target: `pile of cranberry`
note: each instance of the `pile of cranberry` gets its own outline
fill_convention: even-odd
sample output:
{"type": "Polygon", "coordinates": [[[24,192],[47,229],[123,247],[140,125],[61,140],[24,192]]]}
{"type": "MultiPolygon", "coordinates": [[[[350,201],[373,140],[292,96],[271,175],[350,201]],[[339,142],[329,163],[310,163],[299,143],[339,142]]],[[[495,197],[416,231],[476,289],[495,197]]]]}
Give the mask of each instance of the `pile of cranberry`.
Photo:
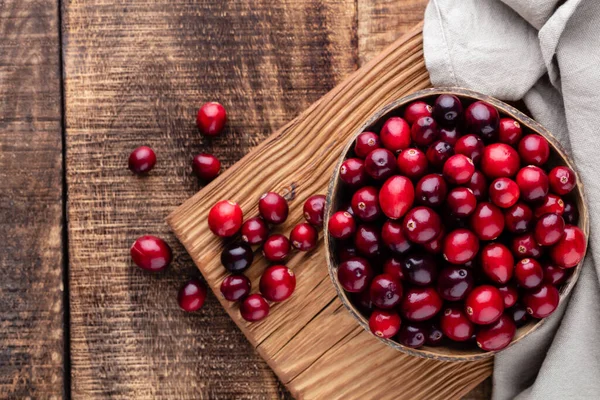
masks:
{"type": "Polygon", "coordinates": [[[512,118],[501,118],[497,109],[484,101],[464,102],[454,95],[442,94],[431,104],[417,100],[404,108],[402,116],[394,116],[384,121],[379,133],[363,132],[357,138],[352,152],[339,168],[343,197],[351,199],[328,220],[328,231],[336,241],[338,281],[356,307],[368,318],[371,331],[379,337],[390,338],[407,347],[468,344],[474,342],[485,351],[498,351],[509,345],[518,328],[529,319],[544,319],[558,307],[560,287],[585,254],[586,238],[577,225],[578,211],[569,193],[576,187],[576,175],[569,167],[548,165],[551,151],[546,138],[531,132],[524,132],[519,123],[512,118]]]}

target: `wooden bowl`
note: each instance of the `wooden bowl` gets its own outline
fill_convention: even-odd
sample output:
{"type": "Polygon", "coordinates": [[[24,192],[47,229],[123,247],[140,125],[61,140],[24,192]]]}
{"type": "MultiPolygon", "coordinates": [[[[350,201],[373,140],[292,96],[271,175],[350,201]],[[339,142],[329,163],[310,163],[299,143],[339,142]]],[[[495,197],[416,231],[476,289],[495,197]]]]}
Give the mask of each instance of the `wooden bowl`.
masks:
{"type": "MultiPolygon", "coordinates": [[[[496,107],[502,116],[510,117],[518,121],[522,126],[525,135],[528,131],[537,133],[545,137],[551,146],[551,155],[547,166],[565,165],[577,172],[573,162],[566,154],[558,142],[547,129],[529,117],[513,107],[494,98],[469,90],[461,88],[433,88],[416,92],[393,102],[374,113],[353,136],[344,149],[331,178],[328,190],[326,211],[325,216],[326,225],[324,229],[329,274],[341,301],[364,329],[370,332],[367,319],[352,304],[340,284],[337,277],[336,243],[328,233],[327,221],[338,208],[341,201],[349,199],[349,195],[345,194],[338,173],[341,164],[352,150],[356,137],[363,131],[379,132],[384,121],[393,116],[402,116],[404,106],[416,100],[423,100],[432,105],[434,98],[441,94],[454,94],[462,100],[465,106],[475,101],[482,100],[496,107]]],[[[424,347],[415,349],[404,346],[393,340],[380,338],[373,334],[373,336],[387,345],[401,351],[418,357],[429,358],[447,361],[472,361],[487,358],[493,356],[495,352],[484,352],[471,342],[469,346],[441,347],[424,347]]],[[[586,206],[582,184],[578,178],[576,187],[569,195],[577,206],[580,214],[578,225],[584,232],[587,240],[589,233],[588,211],[586,206]]],[[[564,301],[574,286],[579,276],[582,263],[575,267],[569,279],[565,282],[560,290],[560,302],[564,301]]],[[[543,325],[545,319],[537,321],[531,321],[518,329],[515,337],[509,347],[543,325]]]]}

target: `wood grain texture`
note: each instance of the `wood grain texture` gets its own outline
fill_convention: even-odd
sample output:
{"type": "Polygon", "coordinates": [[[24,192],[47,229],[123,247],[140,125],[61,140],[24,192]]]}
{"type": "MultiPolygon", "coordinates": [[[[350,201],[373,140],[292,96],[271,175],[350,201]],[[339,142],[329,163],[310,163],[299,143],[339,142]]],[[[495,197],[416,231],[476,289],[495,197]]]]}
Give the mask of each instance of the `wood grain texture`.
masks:
{"type": "Polygon", "coordinates": [[[0,267],[2,274],[0,285],[0,398],[57,398],[62,396],[64,379],[63,358],[64,345],[61,230],[62,200],[61,100],[60,81],[58,6],[56,1],[5,0],[0,2],[0,234],[3,248],[0,252],[0,267]]]}

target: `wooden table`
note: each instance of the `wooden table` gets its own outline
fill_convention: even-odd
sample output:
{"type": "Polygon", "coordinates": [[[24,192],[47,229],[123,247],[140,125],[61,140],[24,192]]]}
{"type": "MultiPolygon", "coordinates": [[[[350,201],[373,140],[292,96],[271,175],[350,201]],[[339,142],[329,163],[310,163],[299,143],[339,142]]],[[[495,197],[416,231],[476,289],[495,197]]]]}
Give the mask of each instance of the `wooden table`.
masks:
{"type": "MultiPolygon", "coordinates": [[[[289,395],[211,295],[202,311],[188,315],[177,308],[176,293],[183,281],[199,272],[169,231],[163,218],[201,187],[191,172],[191,157],[202,150],[216,154],[227,168],[268,135],[288,121],[421,19],[426,0],[242,0],[231,1],[123,0],[5,0],[0,3],[0,235],[4,243],[0,264],[5,275],[0,284],[0,398],[238,398],[285,398],[289,395]],[[132,267],[127,249],[137,236],[149,233],[166,238],[175,251],[175,261],[167,273],[151,275],[132,267]],[[222,137],[209,141],[199,135],[194,123],[197,106],[208,100],[220,101],[229,109],[230,127],[222,137]],[[129,151],[144,143],[156,149],[159,163],[148,178],[134,178],[126,167],[129,151]]],[[[473,399],[489,398],[491,385],[488,380],[469,396],[473,399]]]]}

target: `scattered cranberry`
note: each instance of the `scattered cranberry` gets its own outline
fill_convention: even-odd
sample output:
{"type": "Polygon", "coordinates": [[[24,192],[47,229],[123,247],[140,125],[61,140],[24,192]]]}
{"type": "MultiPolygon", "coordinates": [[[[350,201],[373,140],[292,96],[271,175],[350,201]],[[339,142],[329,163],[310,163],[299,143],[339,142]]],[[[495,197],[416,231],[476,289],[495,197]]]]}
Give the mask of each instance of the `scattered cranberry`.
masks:
{"type": "Polygon", "coordinates": [[[290,234],[290,241],[293,247],[301,251],[311,251],[316,247],[318,239],[318,232],[313,226],[308,223],[298,223],[292,230],[290,234]]]}
{"type": "Polygon", "coordinates": [[[178,303],[180,308],[185,311],[190,312],[197,311],[204,305],[207,294],[207,289],[204,283],[197,279],[192,279],[185,283],[181,288],[178,294],[178,303]]]}
{"type": "Polygon", "coordinates": [[[250,322],[256,322],[261,320],[267,317],[269,313],[270,308],[266,300],[259,294],[252,294],[243,300],[240,305],[240,313],[243,319],[250,322]]]}
{"type": "Polygon", "coordinates": [[[454,149],[456,154],[460,154],[464,155],[472,160],[474,164],[478,164],[481,160],[484,150],[485,146],[481,138],[474,134],[471,134],[460,137],[457,141],[454,149]]]}
{"type": "Polygon", "coordinates": [[[477,345],[482,349],[486,351],[498,351],[503,349],[510,344],[516,332],[516,326],[512,319],[508,316],[502,315],[495,323],[482,327],[477,331],[476,340],[477,345]]]}
{"type": "Polygon", "coordinates": [[[243,212],[237,203],[229,200],[223,200],[216,203],[209,212],[208,219],[208,224],[211,231],[216,235],[222,237],[229,237],[234,235],[241,229],[243,218],[243,212]]]}
{"type": "Polygon", "coordinates": [[[260,291],[264,298],[270,301],[279,302],[286,300],[291,296],[295,289],[296,285],[296,278],[293,272],[285,266],[281,265],[275,265],[267,268],[263,273],[260,279],[259,286],[260,291]]]}
{"type": "Polygon", "coordinates": [[[570,270],[562,268],[550,263],[546,263],[542,265],[544,277],[544,282],[555,286],[563,284],[566,281],[570,274],[570,270]]]}
{"type": "Polygon", "coordinates": [[[363,185],[368,181],[368,176],[365,169],[363,160],[356,158],[350,158],[343,161],[341,166],[339,172],[340,179],[346,184],[352,187],[358,187],[363,185]]]}
{"type": "Polygon", "coordinates": [[[384,244],[391,250],[396,253],[401,254],[405,254],[413,247],[404,234],[402,228],[402,224],[399,222],[387,220],[384,224],[382,228],[381,234],[381,238],[384,244]]]}
{"type": "Polygon", "coordinates": [[[444,300],[451,301],[459,301],[464,299],[472,289],[474,284],[474,280],[472,272],[468,269],[461,266],[452,266],[445,268],[441,271],[437,281],[437,290],[439,294],[444,300]]]}
{"type": "Polygon", "coordinates": [[[444,343],[444,335],[441,329],[437,323],[430,323],[427,327],[426,332],[426,336],[425,341],[427,345],[432,346],[438,346],[444,343]]]}
{"type": "Polygon", "coordinates": [[[460,122],[463,111],[463,107],[461,101],[456,96],[448,94],[443,94],[438,96],[435,102],[433,109],[432,116],[441,126],[456,126],[460,122]]]}
{"type": "Polygon", "coordinates": [[[403,345],[412,348],[418,348],[424,345],[425,341],[425,333],[422,326],[414,324],[408,323],[404,323],[401,327],[399,332],[397,336],[397,340],[403,345]]]}
{"type": "Polygon", "coordinates": [[[136,174],[141,175],[145,174],[152,170],[155,165],[156,161],[156,156],[153,150],[149,147],[145,146],[141,146],[133,150],[130,155],[128,161],[129,165],[129,169],[136,174]]]}
{"type": "Polygon", "coordinates": [[[442,306],[442,300],[434,288],[428,287],[418,288],[420,287],[415,287],[408,289],[401,303],[401,310],[403,315],[408,319],[414,321],[422,321],[430,319],[438,313],[442,306]]]}
{"type": "Polygon", "coordinates": [[[466,109],[465,114],[466,125],[469,132],[477,134],[484,140],[491,141],[497,137],[499,125],[499,115],[497,110],[489,104],[482,101],[478,101],[473,103],[466,109]]]}
{"type": "Polygon", "coordinates": [[[252,264],[254,256],[252,249],[248,243],[244,242],[233,242],[226,246],[221,253],[221,262],[227,270],[233,273],[241,272],[248,268],[252,264]]]}
{"type": "Polygon", "coordinates": [[[548,194],[534,209],[534,215],[537,219],[544,215],[551,213],[559,215],[563,215],[565,206],[565,204],[561,198],[553,194],[548,194]]]}
{"type": "Polygon", "coordinates": [[[564,219],[560,216],[556,214],[546,214],[537,221],[534,232],[536,240],[540,245],[547,246],[553,245],[562,237],[565,224],[564,219]]]}
{"type": "Polygon", "coordinates": [[[452,340],[460,342],[466,341],[470,339],[474,332],[474,325],[460,308],[453,305],[452,307],[446,308],[443,313],[440,320],[440,325],[443,333],[452,340]]]}
{"type": "Polygon", "coordinates": [[[332,215],[328,223],[328,228],[329,232],[334,238],[339,239],[345,239],[349,238],[353,235],[356,230],[356,225],[354,219],[351,214],[345,211],[338,211],[332,215]]]}
{"type": "Polygon", "coordinates": [[[511,307],[516,304],[518,297],[518,292],[516,286],[512,285],[506,285],[498,287],[498,288],[503,298],[504,305],[505,309],[511,307]]]}
{"type": "Polygon", "coordinates": [[[367,156],[364,163],[367,174],[376,180],[384,180],[393,175],[396,170],[396,159],[393,153],[389,150],[381,148],[372,151],[367,156]]]}
{"type": "Polygon", "coordinates": [[[392,309],[401,302],[403,289],[401,284],[393,275],[382,274],[374,277],[370,285],[370,296],[371,300],[376,307],[383,309],[392,309]]]}
{"type": "Polygon", "coordinates": [[[279,262],[284,260],[288,255],[290,251],[291,246],[289,241],[287,237],[281,234],[275,234],[268,237],[264,243],[262,251],[263,255],[268,261],[273,262],[279,262]]]}
{"type": "Polygon", "coordinates": [[[439,215],[429,207],[415,207],[408,212],[404,220],[404,232],[410,241],[421,244],[425,243],[435,238],[441,232],[441,221],[439,215]]]}
{"type": "Polygon", "coordinates": [[[375,310],[371,315],[369,319],[369,326],[371,331],[377,336],[383,338],[390,338],[394,336],[398,333],[401,324],[401,320],[399,316],[396,312],[388,310],[375,310]]]}
{"type": "Polygon", "coordinates": [[[448,158],[454,155],[454,150],[452,146],[448,143],[441,141],[437,141],[430,146],[427,151],[426,156],[428,161],[431,166],[436,167],[442,167],[448,158]]]}
{"type": "Polygon", "coordinates": [[[142,269],[154,272],[162,271],[168,267],[172,259],[172,251],[168,244],[163,240],[157,237],[149,235],[138,237],[137,239],[130,248],[130,254],[135,264],[142,269]]]}
{"type": "Polygon", "coordinates": [[[385,273],[393,277],[399,281],[403,281],[405,278],[403,270],[403,260],[396,256],[389,257],[384,263],[383,268],[384,275],[385,273]]]}
{"type": "Polygon", "coordinates": [[[530,207],[523,203],[519,202],[510,208],[505,211],[505,225],[508,231],[513,233],[520,234],[524,233],[528,231],[532,228],[533,224],[533,213],[530,207]]]}
{"type": "Polygon", "coordinates": [[[514,259],[510,250],[502,244],[498,243],[489,243],[481,250],[481,267],[486,276],[495,283],[504,284],[508,282],[512,278],[514,265],[514,259]]]}
{"type": "Polygon", "coordinates": [[[303,211],[304,217],[308,223],[317,227],[321,227],[323,225],[324,215],[324,211],[326,203],[326,197],[323,195],[313,195],[306,200],[303,207],[303,211]]]}
{"type": "Polygon", "coordinates": [[[366,186],[357,190],[352,197],[351,204],[354,215],[364,221],[368,222],[373,221],[380,217],[381,213],[380,202],[379,204],[378,197],[379,193],[376,187],[366,186]]]}
{"type": "Polygon", "coordinates": [[[208,136],[216,136],[221,133],[226,123],[227,117],[225,108],[220,104],[216,102],[208,102],[201,106],[197,115],[197,126],[202,134],[208,136]]]}
{"type": "Polygon", "coordinates": [[[537,243],[533,233],[527,233],[513,238],[511,244],[511,249],[514,255],[518,257],[527,257],[538,258],[542,255],[542,251],[541,247],[537,243]]]}
{"type": "Polygon", "coordinates": [[[490,198],[493,203],[499,207],[503,208],[507,208],[511,207],[518,201],[520,193],[518,185],[512,180],[508,178],[497,178],[490,186],[489,192],[490,198]]]}
{"type": "Polygon", "coordinates": [[[432,207],[440,206],[445,201],[448,189],[446,181],[443,179],[441,175],[435,174],[429,174],[420,179],[415,188],[415,196],[418,203],[432,207]]]}
{"type": "Polygon", "coordinates": [[[499,135],[498,140],[502,143],[504,143],[512,146],[518,143],[521,138],[522,134],[522,130],[520,124],[516,121],[510,118],[501,118],[499,126],[499,135]]]}
{"type": "Polygon", "coordinates": [[[445,238],[443,248],[443,255],[446,260],[453,264],[463,264],[473,259],[479,250],[479,238],[469,230],[465,229],[458,229],[449,233],[445,238]]]}
{"type": "Polygon", "coordinates": [[[482,158],[481,165],[481,169],[486,176],[491,178],[508,177],[514,176],[518,171],[520,164],[519,156],[516,150],[510,146],[502,143],[494,143],[485,147],[482,158]]]}
{"type": "Polygon", "coordinates": [[[570,225],[566,225],[564,229],[564,236],[550,249],[550,254],[553,261],[557,266],[564,268],[570,268],[574,267],[580,263],[586,251],[586,239],[582,230],[576,226],[570,225]]]}
{"type": "Polygon", "coordinates": [[[205,153],[202,153],[194,156],[192,165],[194,173],[201,179],[208,181],[212,180],[217,177],[220,171],[221,165],[220,161],[213,155],[205,153]]]}
{"type": "Polygon", "coordinates": [[[437,125],[435,121],[432,117],[421,117],[412,125],[411,132],[411,137],[414,143],[420,146],[427,146],[431,144],[436,140],[439,133],[437,125]]]}
{"type": "Polygon", "coordinates": [[[379,254],[381,250],[381,239],[379,230],[374,226],[364,225],[360,225],[357,230],[355,234],[354,243],[359,253],[365,256],[371,257],[379,254]]]}
{"type": "Polygon", "coordinates": [[[483,325],[492,323],[499,319],[504,309],[504,305],[502,296],[500,292],[496,287],[488,285],[483,285],[473,289],[466,299],[465,304],[465,310],[469,319],[474,323],[483,325]]]}
{"type": "Polygon", "coordinates": [[[432,106],[429,105],[422,101],[415,101],[407,106],[404,113],[404,118],[410,125],[414,124],[419,118],[424,117],[432,117],[432,106]]]}
{"type": "Polygon", "coordinates": [[[576,225],[578,221],[579,217],[578,209],[577,208],[573,202],[569,201],[565,201],[564,204],[564,211],[562,215],[564,220],[565,220],[565,223],[572,225],[576,225]]]}
{"type": "Polygon", "coordinates": [[[504,228],[504,216],[499,208],[490,203],[483,202],[478,204],[474,212],[470,218],[470,227],[481,240],[494,240],[501,234],[504,228]]]}
{"type": "Polygon", "coordinates": [[[542,169],[536,166],[526,166],[517,173],[516,181],[521,193],[521,196],[525,201],[534,202],[544,199],[548,193],[549,188],[548,177],[542,169]]]}
{"type": "Polygon", "coordinates": [[[549,180],[550,190],[554,193],[558,195],[565,195],[571,192],[575,188],[576,184],[576,177],[575,172],[571,169],[565,166],[558,166],[553,168],[548,175],[549,180]]]}
{"type": "Polygon", "coordinates": [[[456,127],[442,127],[439,131],[438,139],[447,143],[451,145],[451,146],[455,146],[460,136],[460,134],[457,129],[456,127]]]}
{"type": "Polygon", "coordinates": [[[437,254],[442,252],[444,240],[446,236],[443,227],[442,228],[439,234],[435,238],[430,241],[423,244],[422,245],[423,248],[428,252],[432,254],[437,254]]]}
{"type": "Polygon", "coordinates": [[[249,219],[244,222],[241,228],[242,240],[252,245],[261,244],[267,237],[269,232],[267,225],[262,218],[258,217],[254,217],[249,219]]]}
{"type": "Polygon", "coordinates": [[[411,179],[419,179],[427,172],[428,164],[426,155],[419,149],[411,148],[404,150],[398,155],[397,164],[398,169],[401,174],[411,179]]]}
{"type": "Polygon", "coordinates": [[[341,263],[338,268],[337,276],[341,286],[347,291],[353,293],[363,292],[370,284],[371,280],[373,277],[373,271],[368,261],[359,257],[357,257],[341,263]]]}
{"type": "Polygon", "coordinates": [[[273,192],[269,192],[262,195],[259,201],[258,207],[261,215],[265,221],[271,224],[282,224],[287,218],[289,210],[287,201],[279,194],[273,192]]]}
{"type": "Polygon", "coordinates": [[[422,252],[416,252],[407,256],[401,261],[402,269],[402,275],[404,279],[414,285],[421,286],[428,286],[433,284],[436,279],[438,272],[436,259],[430,254],[422,252]]]}
{"type": "Polygon", "coordinates": [[[380,139],[378,135],[372,132],[362,132],[357,138],[355,144],[354,151],[357,157],[364,159],[372,151],[376,149],[381,147],[381,143],[380,139]]]}
{"type": "Polygon", "coordinates": [[[443,167],[443,176],[451,183],[461,185],[470,182],[472,176],[475,171],[475,168],[471,159],[461,154],[456,154],[448,158],[443,167]]]}
{"type": "Polygon", "coordinates": [[[484,201],[487,197],[487,180],[482,172],[476,170],[473,174],[470,181],[464,185],[472,191],[478,201],[484,201]]]}
{"type": "Polygon", "coordinates": [[[244,298],[249,295],[251,288],[251,281],[245,276],[240,274],[238,275],[231,275],[226,277],[221,284],[220,289],[221,293],[226,300],[233,301],[238,301],[244,298]]]}
{"type": "Polygon", "coordinates": [[[516,265],[514,270],[516,282],[522,287],[528,289],[532,289],[538,286],[542,283],[543,277],[543,271],[541,265],[534,259],[526,258],[519,261],[516,265]]]}
{"type": "MultiPolygon", "coordinates": [[[[391,177],[383,184],[379,193],[379,204],[384,214],[391,219],[397,219],[403,216],[413,205],[415,194],[414,188],[412,183],[408,178],[397,175],[391,177]]],[[[353,197],[353,204],[354,202],[354,197],[356,193],[353,197]]],[[[377,200],[375,200],[375,204],[377,204],[377,200]]],[[[361,216],[357,212],[356,215],[361,216]]]]}
{"type": "Polygon", "coordinates": [[[410,128],[407,122],[403,119],[399,117],[392,117],[385,122],[380,132],[380,138],[384,147],[393,152],[398,152],[410,146],[411,140],[410,128]]]}
{"type": "Polygon", "coordinates": [[[545,318],[554,312],[558,305],[559,301],[559,292],[555,287],[549,284],[543,284],[537,288],[527,292],[523,296],[523,303],[526,308],[527,313],[531,315],[535,318],[545,318]]]}
{"type": "Polygon", "coordinates": [[[536,134],[525,135],[518,144],[518,153],[525,164],[532,164],[537,166],[541,166],[547,162],[550,152],[549,144],[545,138],[536,134]]]}

